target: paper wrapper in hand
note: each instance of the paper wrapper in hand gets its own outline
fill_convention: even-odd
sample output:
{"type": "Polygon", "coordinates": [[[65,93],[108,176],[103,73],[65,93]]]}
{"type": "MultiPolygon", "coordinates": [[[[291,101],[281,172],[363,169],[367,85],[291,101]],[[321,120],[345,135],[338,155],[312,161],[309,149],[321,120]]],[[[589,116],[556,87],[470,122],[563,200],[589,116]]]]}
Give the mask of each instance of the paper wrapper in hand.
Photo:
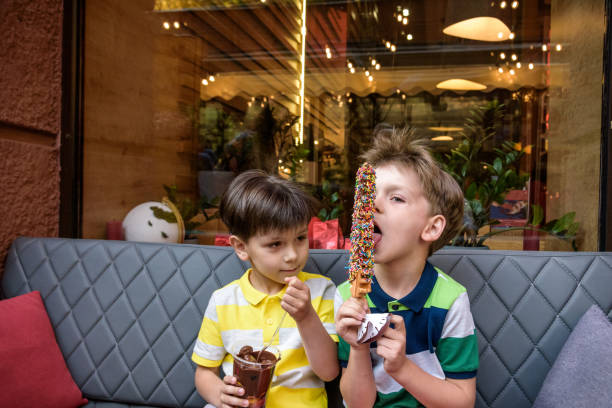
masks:
{"type": "Polygon", "coordinates": [[[362,323],[358,331],[357,336],[357,341],[360,343],[364,343],[373,341],[377,339],[384,331],[388,327],[390,323],[390,313],[374,313],[372,314],[366,314],[366,318],[362,323]]]}

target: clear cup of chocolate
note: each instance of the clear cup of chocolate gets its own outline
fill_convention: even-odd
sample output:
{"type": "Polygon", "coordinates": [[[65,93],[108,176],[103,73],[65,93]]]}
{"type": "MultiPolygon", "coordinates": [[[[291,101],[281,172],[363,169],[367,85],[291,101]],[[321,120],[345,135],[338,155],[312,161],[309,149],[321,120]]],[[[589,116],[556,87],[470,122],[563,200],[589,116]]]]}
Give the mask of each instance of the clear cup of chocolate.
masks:
{"type": "Polygon", "coordinates": [[[265,407],[266,396],[273,377],[276,364],[280,359],[280,352],[276,346],[270,346],[261,352],[261,348],[247,346],[240,346],[233,354],[234,361],[233,366],[233,374],[237,379],[239,384],[245,391],[244,397],[249,401],[248,408],[261,408],[265,407]]]}

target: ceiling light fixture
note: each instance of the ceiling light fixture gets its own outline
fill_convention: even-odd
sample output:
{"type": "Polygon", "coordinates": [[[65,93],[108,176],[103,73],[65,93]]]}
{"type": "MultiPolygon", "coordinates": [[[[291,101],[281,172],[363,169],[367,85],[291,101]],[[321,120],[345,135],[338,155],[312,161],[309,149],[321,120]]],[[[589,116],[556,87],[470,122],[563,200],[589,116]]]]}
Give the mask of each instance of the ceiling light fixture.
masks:
{"type": "Polygon", "coordinates": [[[437,136],[430,139],[433,141],[451,141],[454,139],[450,136],[437,136]]]}
{"type": "Polygon", "coordinates": [[[452,36],[474,40],[494,42],[508,39],[511,32],[509,28],[499,19],[492,17],[475,17],[458,22],[448,26],[443,29],[443,33],[452,36]]]}
{"type": "Polygon", "coordinates": [[[451,79],[440,82],[435,86],[440,89],[469,91],[467,90],[482,90],[486,89],[486,85],[476,82],[468,80],[462,79],[451,79]]]}

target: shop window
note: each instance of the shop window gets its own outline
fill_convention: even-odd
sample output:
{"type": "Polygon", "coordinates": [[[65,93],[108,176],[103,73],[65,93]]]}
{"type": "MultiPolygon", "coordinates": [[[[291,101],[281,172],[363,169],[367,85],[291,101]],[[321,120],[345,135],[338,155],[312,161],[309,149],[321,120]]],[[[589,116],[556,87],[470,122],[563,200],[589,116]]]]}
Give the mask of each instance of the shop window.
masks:
{"type": "Polygon", "coordinates": [[[85,10],[83,237],[104,238],[108,221],[121,220],[136,205],[172,194],[178,201],[192,205],[189,228],[200,243],[211,244],[226,231],[215,215],[219,196],[237,173],[256,167],[299,182],[323,203],[322,219],[337,218],[344,235],[348,237],[355,171],[360,163],[358,157],[371,141],[373,129],[381,123],[411,127],[421,136],[430,139],[437,158],[461,183],[467,198],[466,229],[455,245],[485,245],[493,249],[596,250],[600,180],[601,86],[604,27],[604,1],[541,0],[537,1],[435,1],[161,0],[107,1],[87,0],[85,10]]]}

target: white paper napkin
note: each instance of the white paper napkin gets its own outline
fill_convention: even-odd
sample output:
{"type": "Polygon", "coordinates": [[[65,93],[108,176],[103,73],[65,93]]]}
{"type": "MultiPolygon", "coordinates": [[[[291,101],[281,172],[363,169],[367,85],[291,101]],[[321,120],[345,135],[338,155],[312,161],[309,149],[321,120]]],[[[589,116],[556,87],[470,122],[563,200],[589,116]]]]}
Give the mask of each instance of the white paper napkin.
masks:
{"type": "Polygon", "coordinates": [[[358,331],[357,336],[357,341],[360,343],[364,343],[372,341],[376,339],[388,326],[390,322],[390,313],[373,313],[371,314],[366,314],[366,318],[362,323],[358,331]]]}

